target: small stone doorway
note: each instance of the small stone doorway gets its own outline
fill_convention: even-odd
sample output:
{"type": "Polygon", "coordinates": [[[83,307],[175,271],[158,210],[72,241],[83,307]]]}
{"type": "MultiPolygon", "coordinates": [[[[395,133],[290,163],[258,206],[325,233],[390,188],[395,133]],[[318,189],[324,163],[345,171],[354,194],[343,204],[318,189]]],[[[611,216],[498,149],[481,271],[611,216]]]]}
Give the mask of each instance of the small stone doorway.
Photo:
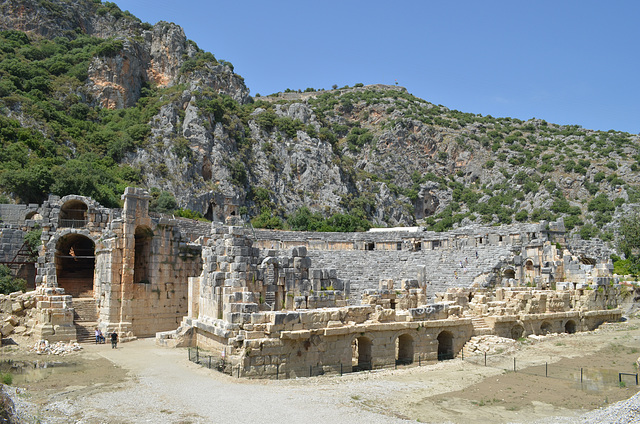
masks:
{"type": "Polygon", "coordinates": [[[414,349],[414,341],[412,337],[408,334],[403,334],[398,337],[396,341],[396,365],[408,365],[413,363],[414,349]]]}
{"type": "Polygon", "coordinates": [[[354,372],[372,369],[372,343],[370,339],[366,337],[362,336],[354,339],[352,346],[353,355],[352,360],[352,368],[354,372]]]}
{"type": "Polygon", "coordinates": [[[440,361],[454,359],[453,342],[453,335],[448,331],[443,331],[437,336],[438,346],[438,360],[440,361]]]}

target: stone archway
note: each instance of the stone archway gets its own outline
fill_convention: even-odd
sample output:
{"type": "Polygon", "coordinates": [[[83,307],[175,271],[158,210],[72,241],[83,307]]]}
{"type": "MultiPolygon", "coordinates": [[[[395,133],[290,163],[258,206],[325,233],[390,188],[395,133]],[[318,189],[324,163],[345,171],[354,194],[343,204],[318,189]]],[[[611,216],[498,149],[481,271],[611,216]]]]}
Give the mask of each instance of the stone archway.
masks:
{"type": "Polygon", "coordinates": [[[505,268],[503,272],[503,279],[507,280],[511,279],[515,279],[515,270],[512,268],[505,268]]]}
{"type": "Polygon", "coordinates": [[[408,365],[413,363],[414,349],[414,341],[412,336],[408,334],[401,334],[396,340],[396,365],[408,365]]]}
{"type": "Polygon", "coordinates": [[[372,340],[365,336],[361,336],[354,339],[352,345],[352,369],[355,371],[372,370],[372,340]]]}
{"type": "Polygon", "coordinates": [[[443,331],[437,336],[438,346],[438,360],[440,361],[454,359],[453,340],[453,334],[448,331],[443,331]]]}
{"type": "Polygon", "coordinates": [[[536,275],[534,264],[532,259],[528,259],[525,261],[524,276],[525,284],[528,286],[533,286],[536,275]]]}
{"type": "Polygon", "coordinates": [[[69,233],[60,237],[56,243],[54,263],[55,262],[57,286],[65,289],[65,293],[77,297],[93,297],[93,288],[95,265],[95,243],[88,237],[82,234],[74,233],[69,233]]]}
{"type": "Polygon", "coordinates": [[[568,320],[565,324],[564,329],[565,327],[565,332],[569,334],[572,334],[576,332],[576,325],[575,321],[571,320],[568,320]]]}
{"type": "Polygon", "coordinates": [[[541,324],[540,328],[541,334],[545,335],[553,332],[551,323],[550,323],[547,321],[543,321],[541,324]]]}
{"type": "Polygon", "coordinates": [[[517,324],[512,327],[510,331],[510,335],[511,339],[516,340],[517,340],[523,337],[524,333],[524,329],[522,325],[518,324],[517,324]]]}
{"type": "Polygon", "coordinates": [[[87,204],[80,200],[72,199],[65,202],[62,206],[59,213],[58,226],[60,228],[82,228],[86,226],[87,222],[87,214],[88,208],[87,204]]]}

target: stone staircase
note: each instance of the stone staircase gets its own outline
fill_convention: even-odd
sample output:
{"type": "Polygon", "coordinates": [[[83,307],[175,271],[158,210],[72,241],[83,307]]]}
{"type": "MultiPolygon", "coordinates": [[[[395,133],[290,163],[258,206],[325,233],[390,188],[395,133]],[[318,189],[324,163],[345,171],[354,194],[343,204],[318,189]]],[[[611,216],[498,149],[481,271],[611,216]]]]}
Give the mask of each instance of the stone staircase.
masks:
{"type": "Polygon", "coordinates": [[[97,313],[97,307],[94,298],[73,298],[74,314],[74,323],[76,327],[77,339],[77,343],[95,343],[95,329],[97,325],[98,318],[97,313]]]}
{"type": "Polygon", "coordinates": [[[472,316],[473,332],[473,336],[480,336],[493,334],[492,330],[487,324],[483,318],[479,316],[472,316]]]}

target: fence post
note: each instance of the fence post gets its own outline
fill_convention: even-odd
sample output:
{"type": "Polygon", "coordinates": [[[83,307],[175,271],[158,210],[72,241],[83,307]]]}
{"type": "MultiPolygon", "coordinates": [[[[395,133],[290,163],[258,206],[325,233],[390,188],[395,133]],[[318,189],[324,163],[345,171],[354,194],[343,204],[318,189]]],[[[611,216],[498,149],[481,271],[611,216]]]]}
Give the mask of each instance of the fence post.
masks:
{"type": "Polygon", "coordinates": [[[419,361],[419,366],[421,366],[421,356],[419,353],[418,357],[419,361]]]}
{"type": "Polygon", "coordinates": [[[209,357],[209,361],[208,368],[211,369],[211,354],[209,357]]]}
{"type": "Polygon", "coordinates": [[[240,364],[238,365],[237,378],[240,378],[240,364]]]}
{"type": "Polygon", "coordinates": [[[583,368],[580,369],[581,374],[580,375],[580,380],[582,384],[583,381],[583,368]]]}
{"type": "Polygon", "coordinates": [[[484,355],[484,364],[486,368],[487,365],[487,353],[485,350],[484,355]]]}
{"type": "Polygon", "coordinates": [[[279,378],[279,364],[276,364],[276,380],[280,379],[279,378]]]}
{"type": "Polygon", "coordinates": [[[196,346],[196,362],[199,362],[199,353],[198,346],[196,346]]]}
{"type": "Polygon", "coordinates": [[[343,365],[344,364],[340,363],[340,376],[344,375],[343,374],[343,365]]]}

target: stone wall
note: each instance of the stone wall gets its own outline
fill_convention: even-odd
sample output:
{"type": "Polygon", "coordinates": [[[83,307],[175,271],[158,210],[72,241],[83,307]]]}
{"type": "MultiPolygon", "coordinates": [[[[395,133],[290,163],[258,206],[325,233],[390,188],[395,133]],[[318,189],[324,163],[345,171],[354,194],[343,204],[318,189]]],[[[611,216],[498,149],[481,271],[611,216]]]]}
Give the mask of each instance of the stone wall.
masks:
{"type": "Polygon", "coordinates": [[[164,218],[153,220],[148,216],[148,204],[150,197],[144,190],[128,188],[123,197],[125,204],[121,219],[112,220],[96,245],[95,297],[99,312],[100,327],[105,333],[116,329],[125,337],[148,336],[160,331],[176,328],[188,311],[188,278],[200,274],[202,265],[201,254],[202,245],[190,243],[182,235],[175,220],[164,218]]]}

